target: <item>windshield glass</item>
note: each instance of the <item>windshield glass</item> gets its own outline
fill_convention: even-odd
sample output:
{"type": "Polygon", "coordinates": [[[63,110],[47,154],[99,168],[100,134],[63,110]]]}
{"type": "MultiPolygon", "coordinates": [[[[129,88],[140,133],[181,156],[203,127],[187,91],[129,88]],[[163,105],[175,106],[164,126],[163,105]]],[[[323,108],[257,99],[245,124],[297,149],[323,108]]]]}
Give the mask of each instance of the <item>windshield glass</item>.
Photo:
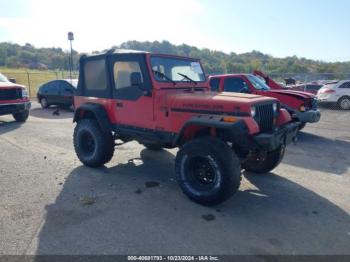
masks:
{"type": "Polygon", "coordinates": [[[68,80],[64,80],[71,84],[74,88],[77,88],[78,83],[78,79],[66,79],[68,80]]]}
{"type": "Polygon", "coordinates": [[[267,86],[265,82],[259,78],[255,76],[251,75],[247,75],[247,77],[252,84],[256,90],[270,90],[269,86],[267,86]]]}
{"type": "Polygon", "coordinates": [[[7,78],[5,76],[0,73],[0,82],[9,82],[7,78]]]}
{"type": "Polygon", "coordinates": [[[321,88],[331,88],[331,89],[335,87],[339,82],[340,81],[336,82],[333,82],[327,83],[321,88]]]}
{"type": "Polygon", "coordinates": [[[160,82],[189,82],[193,81],[198,82],[202,82],[206,81],[205,75],[199,62],[197,61],[178,58],[171,58],[167,57],[153,56],[151,59],[151,65],[154,75],[155,79],[160,82]]]}

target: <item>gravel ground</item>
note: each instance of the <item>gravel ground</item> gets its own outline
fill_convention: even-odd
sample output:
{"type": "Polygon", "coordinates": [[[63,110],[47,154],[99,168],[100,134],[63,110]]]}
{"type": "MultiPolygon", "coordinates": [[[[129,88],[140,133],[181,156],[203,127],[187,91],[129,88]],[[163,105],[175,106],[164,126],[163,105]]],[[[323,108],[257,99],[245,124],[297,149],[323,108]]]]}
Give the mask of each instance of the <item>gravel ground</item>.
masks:
{"type": "Polygon", "coordinates": [[[93,169],[82,166],[75,155],[72,145],[73,122],[72,113],[62,110],[59,116],[52,115],[53,109],[41,110],[35,102],[29,121],[22,125],[14,122],[10,116],[0,116],[0,254],[217,254],[350,254],[350,112],[324,109],[321,122],[307,126],[299,136],[299,143],[288,147],[283,163],[270,174],[259,176],[244,173],[240,191],[230,200],[216,207],[208,208],[193,203],[183,195],[174,178],[174,157],[177,150],[167,150],[152,152],[135,142],[119,146],[112,161],[102,168],[93,169]]]}

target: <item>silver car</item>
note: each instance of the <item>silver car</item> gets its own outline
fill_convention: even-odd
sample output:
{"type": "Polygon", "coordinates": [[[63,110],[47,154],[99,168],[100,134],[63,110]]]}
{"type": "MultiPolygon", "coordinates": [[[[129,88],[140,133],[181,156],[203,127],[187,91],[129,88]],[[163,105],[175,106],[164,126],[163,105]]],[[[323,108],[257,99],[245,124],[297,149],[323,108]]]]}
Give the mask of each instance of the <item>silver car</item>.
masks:
{"type": "Polygon", "coordinates": [[[343,81],[332,82],[324,85],[317,93],[317,97],[320,104],[332,104],[337,105],[340,109],[345,110],[350,110],[350,80],[341,80],[343,81]]]}

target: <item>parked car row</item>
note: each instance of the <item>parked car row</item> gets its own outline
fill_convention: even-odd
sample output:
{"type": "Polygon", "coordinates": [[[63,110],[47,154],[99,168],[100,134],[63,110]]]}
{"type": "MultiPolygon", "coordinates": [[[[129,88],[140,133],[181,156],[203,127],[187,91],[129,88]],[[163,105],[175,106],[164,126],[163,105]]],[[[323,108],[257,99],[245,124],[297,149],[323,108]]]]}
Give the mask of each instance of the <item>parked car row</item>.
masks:
{"type": "Polygon", "coordinates": [[[280,101],[282,107],[286,109],[290,114],[293,120],[297,122],[301,122],[300,129],[301,129],[308,123],[315,123],[319,121],[321,116],[320,112],[317,108],[317,104],[316,97],[313,95],[308,93],[291,90],[281,89],[271,89],[265,82],[255,75],[249,74],[229,74],[225,75],[217,75],[209,77],[210,87],[212,91],[225,92],[233,92],[254,94],[276,98],[280,101]]]}
{"type": "MultiPolygon", "coordinates": [[[[302,91],[316,95],[318,103],[323,104],[329,104],[337,107],[343,110],[350,110],[350,80],[333,81],[323,80],[313,82],[299,85],[289,86],[288,89],[294,89],[292,90],[302,91]]],[[[260,76],[271,89],[286,89],[286,87],[279,84],[260,71],[254,71],[254,75],[260,76]]]]}

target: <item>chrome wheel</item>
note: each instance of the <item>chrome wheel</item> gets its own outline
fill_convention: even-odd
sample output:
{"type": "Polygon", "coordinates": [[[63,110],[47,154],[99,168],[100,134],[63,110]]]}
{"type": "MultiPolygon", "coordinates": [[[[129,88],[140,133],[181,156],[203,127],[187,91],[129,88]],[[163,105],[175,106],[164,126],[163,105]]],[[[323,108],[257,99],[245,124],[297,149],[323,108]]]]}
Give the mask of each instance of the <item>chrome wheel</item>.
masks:
{"type": "Polygon", "coordinates": [[[339,103],[340,108],[344,110],[349,110],[350,108],[350,98],[342,98],[339,103]]]}

